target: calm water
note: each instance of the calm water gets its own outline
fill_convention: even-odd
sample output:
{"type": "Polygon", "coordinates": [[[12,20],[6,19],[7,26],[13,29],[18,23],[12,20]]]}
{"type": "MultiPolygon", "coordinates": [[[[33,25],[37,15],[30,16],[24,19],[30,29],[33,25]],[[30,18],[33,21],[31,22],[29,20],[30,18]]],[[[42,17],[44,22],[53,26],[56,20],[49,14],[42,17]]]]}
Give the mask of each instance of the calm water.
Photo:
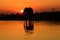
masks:
{"type": "Polygon", "coordinates": [[[60,40],[60,23],[56,22],[57,23],[52,22],[40,21],[34,21],[34,29],[32,30],[26,30],[24,29],[24,25],[25,21],[0,21],[0,40],[60,40]]]}

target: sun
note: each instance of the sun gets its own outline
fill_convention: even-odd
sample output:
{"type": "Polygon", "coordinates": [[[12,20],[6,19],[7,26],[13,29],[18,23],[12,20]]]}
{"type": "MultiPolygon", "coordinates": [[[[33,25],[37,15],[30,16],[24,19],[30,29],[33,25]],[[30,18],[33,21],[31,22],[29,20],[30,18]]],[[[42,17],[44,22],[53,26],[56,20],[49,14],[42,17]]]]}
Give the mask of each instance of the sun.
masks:
{"type": "Polygon", "coordinates": [[[21,10],[19,11],[22,13],[25,11],[21,10]]]}

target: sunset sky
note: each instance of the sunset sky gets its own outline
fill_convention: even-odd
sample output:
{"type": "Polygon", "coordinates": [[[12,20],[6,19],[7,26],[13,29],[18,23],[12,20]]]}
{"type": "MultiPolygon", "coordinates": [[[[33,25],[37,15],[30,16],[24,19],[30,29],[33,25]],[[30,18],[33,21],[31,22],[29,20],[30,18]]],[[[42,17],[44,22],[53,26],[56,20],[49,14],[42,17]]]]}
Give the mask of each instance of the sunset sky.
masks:
{"type": "Polygon", "coordinates": [[[51,11],[53,7],[54,8],[55,8],[56,11],[60,11],[60,0],[0,0],[0,11],[9,11],[16,12],[20,12],[20,10],[22,10],[26,7],[32,7],[35,13],[36,12],[49,11],[51,11]]]}

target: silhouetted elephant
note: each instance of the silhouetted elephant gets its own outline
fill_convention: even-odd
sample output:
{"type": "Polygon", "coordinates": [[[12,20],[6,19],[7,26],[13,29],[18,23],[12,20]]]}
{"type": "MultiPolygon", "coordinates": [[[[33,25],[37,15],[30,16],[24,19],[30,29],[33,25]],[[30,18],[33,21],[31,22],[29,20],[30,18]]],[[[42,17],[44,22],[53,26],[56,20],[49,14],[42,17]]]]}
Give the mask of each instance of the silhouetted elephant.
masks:
{"type": "Polygon", "coordinates": [[[33,17],[33,9],[29,7],[24,9],[24,13],[26,17],[26,19],[30,19],[30,21],[33,17]]]}

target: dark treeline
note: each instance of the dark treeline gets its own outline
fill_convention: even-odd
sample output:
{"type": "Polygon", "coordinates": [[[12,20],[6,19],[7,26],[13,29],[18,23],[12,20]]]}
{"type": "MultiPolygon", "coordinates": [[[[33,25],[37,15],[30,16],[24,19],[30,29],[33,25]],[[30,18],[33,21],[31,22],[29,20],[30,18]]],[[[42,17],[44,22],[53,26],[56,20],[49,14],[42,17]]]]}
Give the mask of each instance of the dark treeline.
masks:
{"type": "Polygon", "coordinates": [[[14,14],[15,13],[8,14],[10,13],[6,14],[2,13],[0,15],[0,20],[25,20],[23,19],[24,17],[24,16],[18,13],[14,14]]]}
{"type": "Polygon", "coordinates": [[[60,21],[60,12],[56,11],[58,12],[46,12],[38,13],[34,14],[34,19],[41,20],[51,20],[56,21],[60,21]]]}
{"type": "Polygon", "coordinates": [[[22,15],[18,13],[14,14],[13,13],[11,14],[2,14],[4,13],[0,14],[0,20],[27,20],[25,19],[30,20],[53,20],[58,21],[56,20],[60,21],[60,12],[42,12],[40,13],[33,13],[32,15],[28,15],[24,14],[22,15]],[[30,17],[27,16],[32,16],[30,17]],[[26,17],[27,17],[27,18],[26,19],[26,17]]]}

